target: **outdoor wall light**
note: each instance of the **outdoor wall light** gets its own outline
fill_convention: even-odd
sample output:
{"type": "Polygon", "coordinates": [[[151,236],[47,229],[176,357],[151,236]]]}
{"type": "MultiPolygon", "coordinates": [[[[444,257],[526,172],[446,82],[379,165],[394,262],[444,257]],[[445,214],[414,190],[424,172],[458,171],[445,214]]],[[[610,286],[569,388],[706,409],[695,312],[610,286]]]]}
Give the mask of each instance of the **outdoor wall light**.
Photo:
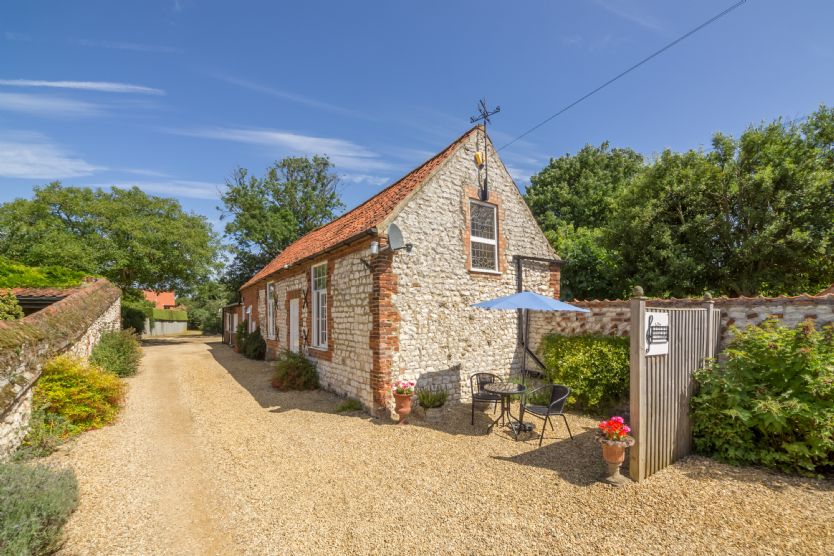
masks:
{"type": "Polygon", "coordinates": [[[370,245],[370,254],[373,255],[377,255],[379,252],[379,242],[375,241],[372,241],[370,245]]]}

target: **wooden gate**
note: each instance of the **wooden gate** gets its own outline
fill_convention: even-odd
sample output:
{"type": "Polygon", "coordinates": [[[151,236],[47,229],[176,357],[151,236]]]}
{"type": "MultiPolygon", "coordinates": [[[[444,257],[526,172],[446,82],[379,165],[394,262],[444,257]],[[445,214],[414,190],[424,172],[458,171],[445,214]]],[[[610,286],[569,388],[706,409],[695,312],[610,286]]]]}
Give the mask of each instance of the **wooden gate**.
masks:
{"type": "Polygon", "coordinates": [[[692,446],[692,432],[689,407],[694,387],[693,373],[704,365],[704,359],[716,356],[720,326],[720,311],[714,308],[712,300],[707,295],[703,307],[687,308],[649,308],[640,288],[636,288],[631,304],[630,399],[630,417],[633,433],[637,441],[630,454],[630,474],[632,479],[639,482],[690,453],[692,446]]]}

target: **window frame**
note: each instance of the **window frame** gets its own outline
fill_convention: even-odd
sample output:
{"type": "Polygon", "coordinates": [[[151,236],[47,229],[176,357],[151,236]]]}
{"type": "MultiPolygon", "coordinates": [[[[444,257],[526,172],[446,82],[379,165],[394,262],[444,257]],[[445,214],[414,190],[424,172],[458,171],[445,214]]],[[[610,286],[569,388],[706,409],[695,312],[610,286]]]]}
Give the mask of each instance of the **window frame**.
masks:
{"type": "Polygon", "coordinates": [[[266,286],[267,322],[267,338],[273,340],[276,338],[277,329],[275,319],[275,282],[268,282],[266,286]]]}
{"type": "Polygon", "coordinates": [[[498,222],[498,207],[496,204],[485,202],[469,198],[469,248],[470,270],[477,272],[500,274],[499,259],[499,248],[498,239],[499,235],[498,222]],[[478,205],[492,209],[494,237],[493,239],[485,238],[475,235],[473,227],[473,216],[472,205],[478,205]],[[475,265],[475,259],[473,251],[475,243],[493,246],[494,264],[493,268],[483,268],[475,265]]]}
{"type": "Polygon", "coordinates": [[[327,351],[330,330],[328,328],[328,312],[329,310],[327,297],[328,287],[328,261],[311,266],[310,272],[311,288],[311,314],[312,336],[311,348],[327,351]],[[316,270],[324,268],[324,274],[317,278],[323,281],[323,288],[317,287],[317,281],[316,270]]]}
{"type": "Polygon", "coordinates": [[[246,307],[245,314],[245,319],[247,322],[248,333],[253,333],[254,331],[253,327],[252,310],[252,306],[250,305],[246,307]]]}

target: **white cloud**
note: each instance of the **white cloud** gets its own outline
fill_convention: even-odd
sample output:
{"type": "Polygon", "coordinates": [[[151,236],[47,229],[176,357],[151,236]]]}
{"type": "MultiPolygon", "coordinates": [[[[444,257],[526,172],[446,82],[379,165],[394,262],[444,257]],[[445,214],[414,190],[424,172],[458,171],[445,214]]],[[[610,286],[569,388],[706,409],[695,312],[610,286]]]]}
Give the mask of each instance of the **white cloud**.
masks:
{"type": "Polygon", "coordinates": [[[166,173],[153,170],[137,168],[125,168],[120,170],[122,171],[133,174],[159,178],[169,178],[172,176],[166,173]]]}
{"type": "Polygon", "coordinates": [[[29,80],[25,79],[0,79],[0,86],[27,87],[37,87],[67,89],[115,93],[127,93],[157,95],[165,95],[164,91],[160,89],[137,85],[116,82],[66,81],[29,80]]]}
{"type": "Polygon", "coordinates": [[[100,115],[104,112],[98,105],[82,101],[59,97],[38,94],[18,93],[0,93],[0,110],[25,113],[41,116],[54,116],[75,117],[100,115]]]}
{"type": "Polygon", "coordinates": [[[294,154],[307,155],[319,154],[328,156],[338,170],[351,170],[364,173],[391,169],[391,165],[381,159],[379,154],[347,140],[303,135],[280,130],[232,128],[202,128],[189,130],[166,130],[172,133],[184,136],[243,143],[283,149],[294,154]]]}
{"type": "Polygon", "coordinates": [[[43,135],[31,133],[19,133],[0,136],[0,176],[15,178],[29,178],[50,180],[75,177],[86,176],[103,169],[74,156],[63,148],[53,143],[43,135]]]}
{"type": "Polygon", "coordinates": [[[340,176],[341,181],[353,184],[368,184],[374,186],[380,186],[388,184],[390,180],[388,177],[375,175],[363,174],[344,174],[340,176]]]}
{"type": "Polygon", "coordinates": [[[76,44],[87,47],[124,50],[137,52],[158,53],[179,54],[183,52],[181,48],[157,45],[153,45],[138,43],[111,41],[88,39],[80,39],[73,41],[76,44]]]}
{"type": "Polygon", "coordinates": [[[344,115],[366,119],[374,119],[363,113],[336,105],[313,99],[300,95],[272,88],[261,84],[227,75],[217,74],[209,74],[214,78],[219,80],[245,89],[290,101],[295,103],[344,115]]]}
{"type": "Polygon", "coordinates": [[[92,187],[109,187],[113,186],[125,188],[135,186],[148,193],[171,197],[218,200],[223,184],[190,180],[170,179],[172,180],[148,181],[120,180],[114,180],[106,184],[93,184],[92,187]]]}
{"type": "Polygon", "coordinates": [[[659,20],[645,13],[640,13],[640,11],[634,2],[615,0],[596,0],[597,4],[607,11],[621,18],[643,27],[654,31],[663,32],[663,26],[659,20]]]}

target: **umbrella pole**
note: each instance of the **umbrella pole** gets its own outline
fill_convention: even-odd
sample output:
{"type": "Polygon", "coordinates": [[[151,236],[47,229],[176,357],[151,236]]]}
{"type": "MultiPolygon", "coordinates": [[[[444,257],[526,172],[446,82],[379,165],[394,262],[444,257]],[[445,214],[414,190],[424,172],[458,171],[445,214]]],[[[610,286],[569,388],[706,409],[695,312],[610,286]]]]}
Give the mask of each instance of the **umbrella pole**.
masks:
{"type": "Polygon", "coordinates": [[[528,348],[527,344],[529,329],[529,310],[523,308],[522,342],[523,351],[522,360],[522,385],[526,385],[526,376],[527,354],[528,348]]]}

